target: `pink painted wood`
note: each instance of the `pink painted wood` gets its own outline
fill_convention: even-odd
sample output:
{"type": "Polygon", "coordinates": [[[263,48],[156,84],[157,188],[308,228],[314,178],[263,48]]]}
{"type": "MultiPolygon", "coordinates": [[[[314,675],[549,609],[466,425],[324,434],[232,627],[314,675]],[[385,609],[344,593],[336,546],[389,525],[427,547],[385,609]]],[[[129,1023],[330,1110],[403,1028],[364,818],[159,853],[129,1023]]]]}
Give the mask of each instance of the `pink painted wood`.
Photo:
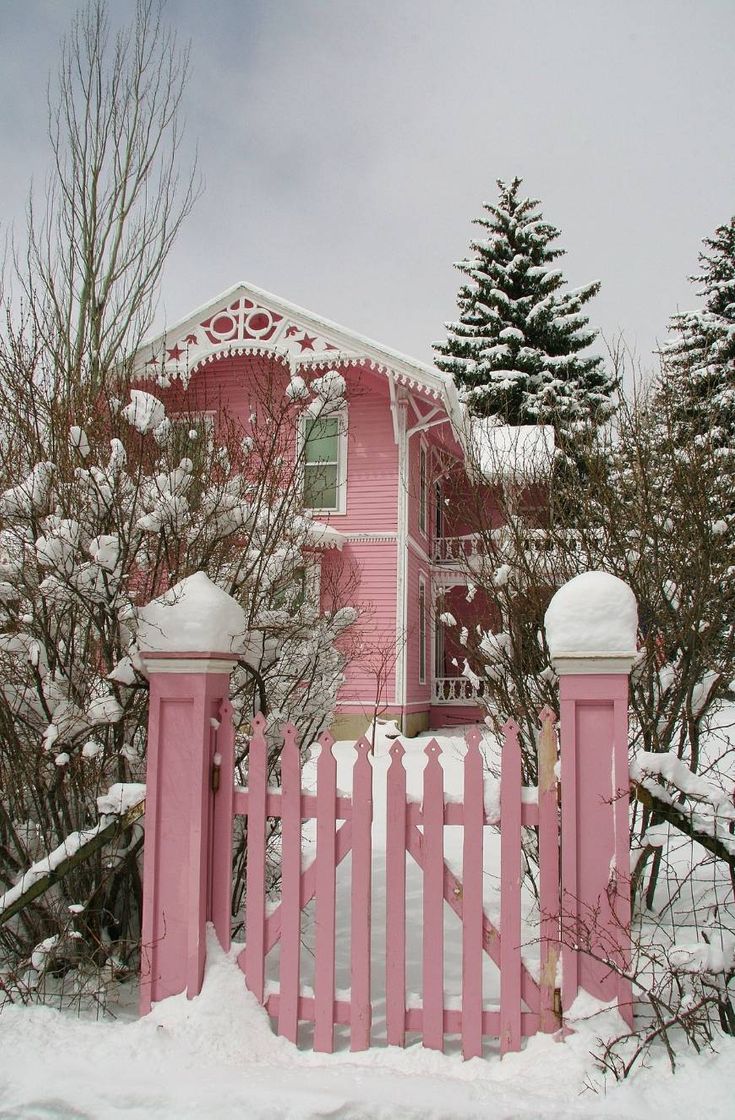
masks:
{"type": "Polygon", "coordinates": [[[521,1041],[521,862],[521,758],[518,723],[510,719],[503,728],[504,738],[501,767],[501,927],[502,937],[500,953],[500,1010],[501,1022],[500,1045],[501,1055],[520,1049],[521,1041]]]}
{"type": "Polygon", "coordinates": [[[351,1050],[358,1051],[369,1048],[372,1016],[371,994],[371,914],[372,862],[372,769],[369,758],[371,747],[367,739],[363,737],[356,743],[357,757],[353,771],[352,862],[351,891],[351,1006],[350,1039],[351,1050]]]}
{"type": "Polygon", "coordinates": [[[465,1059],[482,1056],[483,946],[483,865],[484,803],[483,758],[480,750],[481,732],[476,727],[466,733],[467,751],[464,761],[464,821],[462,877],[462,1052],[465,1059]]]}
{"type": "Polygon", "coordinates": [[[265,946],[266,820],[267,773],[267,742],[265,738],[266,719],[259,713],[253,718],[248,757],[248,797],[246,892],[246,930],[245,971],[247,986],[259,1002],[263,1003],[265,959],[267,950],[265,946]]]}
{"type": "Polygon", "coordinates": [[[278,1033],[296,1044],[298,1031],[298,1001],[300,993],[301,899],[301,770],[296,728],[290,723],[283,728],[284,744],[281,755],[282,801],[282,867],[281,890],[280,989],[278,1033]]]}
{"type": "Polygon", "coordinates": [[[317,761],[316,892],[315,1005],[314,1049],[318,1052],[333,1052],[333,1038],[335,985],[335,916],[336,880],[336,761],[332,752],[334,740],[330,733],[325,731],[319,738],[321,750],[317,761]]]}
{"type": "Polygon", "coordinates": [[[556,715],[548,706],[540,712],[541,730],[538,745],[539,876],[540,934],[540,1029],[547,1034],[556,1031],[560,1025],[556,1004],[556,985],[557,965],[560,957],[559,930],[559,843],[558,786],[556,774],[557,748],[555,728],[556,715]]]}
{"type": "Polygon", "coordinates": [[[220,944],[228,952],[231,944],[232,868],[233,834],[234,769],[234,730],[232,706],[227,698],[220,706],[217,718],[218,727],[215,731],[211,764],[211,784],[214,795],[210,852],[211,878],[210,916],[220,944]]]}
{"type": "Polygon", "coordinates": [[[406,916],[405,907],[406,871],[406,775],[402,760],[405,753],[402,743],[397,739],[390,748],[391,760],[387,775],[386,870],[386,1019],[388,1044],[402,1047],[405,1042],[406,1003],[405,994],[406,954],[406,916]]]}
{"type": "Polygon", "coordinates": [[[206,923],[211,914],[211,857],[213,794],[211,787],[212,723],[227,696],[233,657],[227,654],[187,652],[176,658],[180,667],[172,673],[172,655],[152,653],[144,655],[150,679],[141,966],[140,1010],[144,1015],[153,1002],[185,990],[190,999],[201,990],[206,952],[206,923]],[[191,662],[192,672],[180,672],[181,661],[191,662]]]}
{"type": "Polygon", "coordinates": [[[563,966],[562,1007],[568,1011],[580,988],[602,1000],[618,999],[622,1015],[632,1023],[632,1007],[629,982],[618,973],[628,964],[630,945],[629,855],[628,850],[628,769],[627,722],[628,690],[627,667],[616,673],[560,673],[562,798],[562,954],[563,966]],[[588,952],[574,951],[575,943],[588,948],[588,952]]]}
{"type": "Polygon", "coordinates": [[[443,770],[439,761],[441,749],[433,738],[425,749],[427,760],[423,777],[423,834],[422,843],[424,876],[423,891],[423,934],[422,957],[423,992],[423,1046],[434,1049],[443,1050],[443,1022],[444,1002],[443,979],[444,955],[444,906],[443,807],[443,770]]]}

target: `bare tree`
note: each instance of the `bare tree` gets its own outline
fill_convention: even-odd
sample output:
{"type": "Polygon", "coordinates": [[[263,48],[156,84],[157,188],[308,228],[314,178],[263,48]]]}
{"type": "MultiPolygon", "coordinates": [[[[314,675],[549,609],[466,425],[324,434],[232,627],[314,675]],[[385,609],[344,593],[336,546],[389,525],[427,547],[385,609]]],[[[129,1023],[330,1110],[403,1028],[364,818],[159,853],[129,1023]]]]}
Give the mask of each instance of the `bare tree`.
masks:
{"type": "Polygon", "coordinates": [[[189,67],[189,51],[178,45],[175,33],[161,21],[162,0],[136,0],[133,24],[113,34],[105,0],[91,0],[76,16],[63,44],[58,79],[49,94],[49,136],[53,163],[42,208],[29,201],[27,249],[16,253],[16,275],[37,343],[44,351],[44,373],[58,393],[68,394],[81,384],[96,389],[107,384],[127,354],[132,356],[152,322],[159,281],[169,250],[199,191],[195,170],[180,170],[182,139],[181,104],[189,67]]]}
{"type": "Polygon", "coordinates": [[[497,604],[502,621],[498,628],[466,626],[461,639],[484,666],[483,691],[489,720],[497,727],[512,715],[524,730],[527,780],[533,781],[535,713],[545,703],[553,704],[556,682],[545,641],[542,616],[556,588],[579,572],[603,568],[630,584],[639,606],[638,658],[631,677],[632,731],[631,758],[639,761],[637,788],[641,799],[633,816],[637,859],[632,881],[652,907],[661,857],[660,845],[647,840],[649,829],[664,820],[697,841],[698,850],[716,857],[732,877],[735,861],[732,796],[733,754],[725,721],[735,675],[735,525],[729,462],[707,436],[682,444],[677,435],[673,405],[664,388],[658,387],[628,399],[620,395],[614,421],[602,428],[580,429],[563,449],[530,452],[519,430],[517,446],[483,451],[484,483],[462,501],[465,510],[472,501],[473,546],[461,558],[469,579],[497,604]]]}

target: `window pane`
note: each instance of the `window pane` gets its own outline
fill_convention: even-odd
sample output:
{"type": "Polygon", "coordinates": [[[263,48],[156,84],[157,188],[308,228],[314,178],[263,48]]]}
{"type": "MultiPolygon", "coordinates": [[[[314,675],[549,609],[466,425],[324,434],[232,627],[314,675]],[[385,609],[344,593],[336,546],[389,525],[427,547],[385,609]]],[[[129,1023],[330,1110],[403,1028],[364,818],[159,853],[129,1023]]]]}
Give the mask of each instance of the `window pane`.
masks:
{"type": "Polygon", "coordinates": [[[309,422],[306,427],[305,463],[316,463],[323,462],[336,463],[338,456],[338,423],[337,418],[326,418],[309,422]]]}
{"type": "Polygon", "coordinates": [[[304,470],[304,507],[315,509],[337,509],[337,466],[320,464],[314,466],[307,464],[304,470]]]}

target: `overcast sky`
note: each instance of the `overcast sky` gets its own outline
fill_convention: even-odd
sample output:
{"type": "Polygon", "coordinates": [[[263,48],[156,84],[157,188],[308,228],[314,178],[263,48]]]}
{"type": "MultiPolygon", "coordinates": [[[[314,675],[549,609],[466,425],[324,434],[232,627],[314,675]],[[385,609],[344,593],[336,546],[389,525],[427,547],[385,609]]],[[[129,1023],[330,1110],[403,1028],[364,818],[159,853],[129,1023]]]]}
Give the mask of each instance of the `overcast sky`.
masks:
{"type": "MultiPolygon", "coordinates": [[[[192,47],[193,72],[185,106],[188,142],[197,145],[206,188],[170,260],[162,290],[163,312],[169,325],[239,280],[247,280],[415,357],[431,361],[431,342],[442,336],[444,320],[453,316],[460,277],[451,264],[464,256],[481,203],[496,198],[495,179],[523,176],[528,193],[542,200],[545,217],[562,230],[564,273],[572,286],[600,278],[603,291],[589,306],[591,320],[609,337],[622,330],[646,366],[673,310],[698,302],[686,278],[694,270],[701,239],[735,212],[735,0],[476,0],[168,0],[168,17],[192,47]]],[[[0,0],[0,221],[21,226],[29,180],[43,181],[46,156],[45,87],[75,3],[71,0],[0,0]]],[[[111,0],[116,14],[133,9],[132,0],[111,0]]]]}

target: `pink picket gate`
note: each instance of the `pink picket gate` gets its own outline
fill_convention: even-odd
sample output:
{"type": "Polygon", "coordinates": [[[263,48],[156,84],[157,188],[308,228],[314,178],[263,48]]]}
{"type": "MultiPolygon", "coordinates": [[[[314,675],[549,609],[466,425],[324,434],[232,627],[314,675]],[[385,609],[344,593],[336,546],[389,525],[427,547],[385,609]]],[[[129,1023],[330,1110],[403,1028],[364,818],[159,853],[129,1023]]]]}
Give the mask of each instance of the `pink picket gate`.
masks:
{"type": "Polygon", "coordinates": [[[293,726],[283,728],[279,787],[270,788],[265,720],[256,715],[249,743],[248,788],[239,790],[234,783],[234,730],[228,694],[235,655],[203,647],[143,654],[150,685],[147,768],[140,1008],[147,1013],[152,1003],[183,991],[192,999],[201,990],[206,963],[207,925],[211,921],[222,946],[231,946],[233,830],[244,826],[247,834],[245,948],[239,959],[248,988],[272,1015],[279,1033],[296,1042],[300,1023],[313,1023],[313,1046],[322,1052],[334,1049],[336,1028],[348,1027],[352,1050],[364,1049],[378,1040],[373,1021],[376,1005],[385,1006],[385,1040],[398,1046],[414,1031],[428,1048],[443,1049],[446,1036],[460,1036],[465,1058],[482,1054],[484,1038],[498,1038],[501,1054],[518,1048],[524,1036],[556,1030],[582,990],[605,1003],[615,999],[623,1017],[632,1024],[628,811],[628,675],[636,655],[630,651],[557,651],[552,662],[559,679],[561,800],[558,795],[555,717],[549,708],[539,713],[538,786],[535,796],[523,789],[518,727],[512,720],[505,726],[502,746],[499,809],[485,803],[479,730],[467,732],[461,799],[446,796],[438,742],[427,743],[421,802],[408,799],[403,743],[393,743],[383,789],[376,781],[368,740],[358,740],[348,796],[337,789],[337,763],[330,734],[320,736],[315,791],[303,788],[300,748],[293,726]],[[531,933],[522,923],[522,829],[536,829],[539,852],[539,925],[531,933]],[[408,873],[421,875],[419,994],[407,993],[407,951],[416,941],[406,927],[408,873]],[[445,991],[445,961],[458,944],[445,944],[444,915],[449,912],[462,949],[459,990],[445,991]],[[373,875],[384,874],[385,946],[380,954],[371,916],[373,875]],[[276,898],[268,897],[269,821],[280,822],[279,855],[280,887],[276,898]],[[305,911],[314,919],[313,985],[304,984],[302,922],[305,911]],[[373,796],[385,797],[384,869],[376,854],[373,796]],[[500,920],[488,915],[482,882],[490,873],[499,874],[500,920]],[[346,910],[349,914],[349,982],[337,985],[337,949],[343,950],[346,910]],[[486,866],[484,838],[490,827],[500,828],[499,868],[486,866]],[[461,873],[447,857],[447,828],[462,828],[461,873]],[[490,960],[499,972],[499,999],[491,1006],[486,998],[484,965],[490,960]],[[538,971],[534,975],[524,956],[523,937],[537,941],[538,971]],[[305,858],[304,829],[313,831],[314,858],[305,858]],[[556,994],[558,960],[563,965],[560,1000],[556,994]],[[341,896],[349,866],[348,895],[341,896]]]}
{"type": "Polygon", "coordinates": [[[302,789],[300,750],[293,726],[283,728],[280,788],[268,788],[265,720],[256,716],[249,748],[248,788],[234,793],[234,813],[247,816],[246,946],[239,958],[248,987],[273,1018],[278,1033],[296,1043],[299,1022],[313,1023],[313,1049],[331,1053],[337,1025],[349,1026],[352,1051],[370,1047],[374,1001],[384,997],[387,1043],[402,1046],[408,1031],[420,1033],[424,1046],[442,1050],[446,1035],[460,1035],[465,1058],[482,1055],[483,1037],[499,1038],[501,1053],[520,1048],[521,1040],[539,1031],[557,1031],[556,965],[559,955],[559,843],[554,714],[547,708],[541,714],[539,745],[539,789],[523,794],[518,726],[511,720],[504,729],[500,791],[501,815],[493,815],[484,802],[484,766],[479,728],[468,731],[463,766],[463,800],[445,800],[441,749],[434,739],[426,747],[422,803],[407,800],[402,742],[393,742],[385,789],[385,991],[379,993],[371,983],[371,946],[375,948],[371,924],[373,856],[373,780],[370,743],[364,738],[357,742],[350,796],[338,795],[332,737],[325,732],[319,740],[315,793],[302,789]],[[540,977],[535,979],[523,959],[521,908],[522,848],[521,828],[538,829],[540,977]],[[406,861],[410,857],[422,871],[422,989],[420,1006],[406,998],[406,861]],[[335,984],[337,869],[349,853],[351,857],[349,884],[350,934],[348,991],[337,994],[335,984]],[[483,906],[483,830],[495,826],[501,832],[500,923],[493,923],[483,906]],[[444,907],[455,913],[462,945],[461,991],[444,992],[444,907]],[[279,900],[269,907],[266,885],[267,818],[281,819],[281,875],[279,900]],[[314,907],[314,988],[301,987],[302,913],[310,905],[314,907]],[[445,862],[444,826],[459,826],[463,829],[461,879],[445,862]],[[500,1005],[487,1008],[483,995],[483,953],[500,969],[500,1005]],[[302,858],[302,829],[309,820],[315,821],[316,855],[310,860],[302,858]],[[266,986],[266,957],[279,945],[278,980],[266,986]]]}

